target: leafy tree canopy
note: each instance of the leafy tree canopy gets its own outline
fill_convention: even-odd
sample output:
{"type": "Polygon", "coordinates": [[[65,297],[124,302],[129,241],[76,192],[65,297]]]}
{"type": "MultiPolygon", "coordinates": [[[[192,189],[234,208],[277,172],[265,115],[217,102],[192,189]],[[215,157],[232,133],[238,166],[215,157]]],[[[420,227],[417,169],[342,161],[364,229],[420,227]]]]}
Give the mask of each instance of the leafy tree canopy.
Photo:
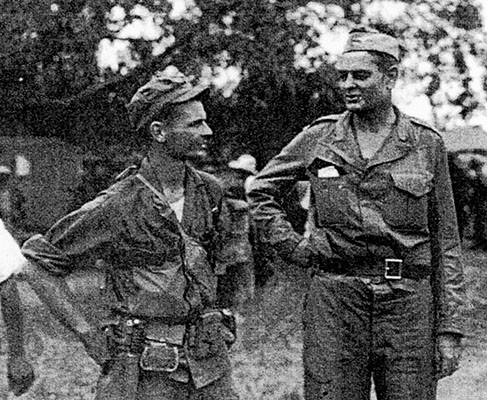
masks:
{"type": "Polygon", "coordinates": [[[123,106],[138,85],[154,70],[171,64],[188,74],[210,80],[214,88],[208,107],[217,139],[217,148],[224,159],[245,151],[253,152],[262,163],[271,156],[303,126],[319,115],[342,110],[335,86],[335,76],[331,67],[345,40],[347,31],[356,24],[367,24],[393,33],[402,40],[405,49],[402,80],[396,95],[399,102],[408,107],[407,99],[413,96],[431,108],[431,118],[442,127],[482,119],[485,100],[486,32],[481,16],[481,1],[441,0],[421,1],[363,0],[289,1],[267,0],[140,0],[19,0],[2,2],[1,22],[4,29],[0,49],[4,96],[14,100],[1,106],[7,114],[16,106],[46,131],[80,140],[84,137],[115,137],[129,133],[123,114],[123,106]]]}

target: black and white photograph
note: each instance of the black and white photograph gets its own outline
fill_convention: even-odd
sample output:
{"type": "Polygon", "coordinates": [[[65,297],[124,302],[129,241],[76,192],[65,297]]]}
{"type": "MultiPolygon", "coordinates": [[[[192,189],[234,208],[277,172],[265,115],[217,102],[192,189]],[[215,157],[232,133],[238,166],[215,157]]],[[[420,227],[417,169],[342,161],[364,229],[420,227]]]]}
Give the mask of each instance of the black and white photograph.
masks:
{"type": "Polygon", "coordinates": [[[0,400],[487,400],[487,3],[482,0],[4,0],[0,12],[0,260],[0,400]]]}

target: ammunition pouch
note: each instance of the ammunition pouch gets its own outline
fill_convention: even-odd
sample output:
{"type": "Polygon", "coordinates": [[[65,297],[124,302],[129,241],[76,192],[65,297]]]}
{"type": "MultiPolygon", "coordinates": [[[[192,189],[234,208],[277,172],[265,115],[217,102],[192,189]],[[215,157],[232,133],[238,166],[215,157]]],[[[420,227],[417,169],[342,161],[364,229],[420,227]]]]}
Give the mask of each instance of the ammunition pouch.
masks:
{"type": "Polygon", "coordinates": [[[197,360],[210,358],[220,355],[226,351],[225,347],[229,347],[236,341],[236,327],[235,318],[231,312],[227,310],[209,310],[201,315],[194,324],[189,325],[187,342],[192,356],[197,360]]]}
{"type": "Polygon", "coordinates": [[[125,318],[121,318],[118,322],[108,325],[105,329],[107,336],[107,346],[111,358],[115,358],[120,354],[124,353],[138,355],[142,352],[145,344],[145,330],[142,321],[137,319],[125,318]]]}
{"type": "MultiPolygon", "coordinates": [[[[120,317],[117,322],[111,324],[106,327],[108,349],[112,360],[118,359],[122,356],[130,356],[138,358],[140,368],[146,371],[170,373],[176,371],[178,367],[187,365],[187,360],[182,356],[185,350],[189,351],[188,355],[196,360],[202,360],[224,355],[226,351],[236,340],[236,324],[234,315],[228,310],[212,310],[207,311],[185,326],[181,326],[182,332],[181,341],[172,341],[170,335],[166,336],[174,325],[166,327],[164,331],[164,324],[159,326],[152,321],[142,321],[136,318],[120,317]]],[[[107,374],[112,363],[108,363],[107,368],[107,374]]]]}

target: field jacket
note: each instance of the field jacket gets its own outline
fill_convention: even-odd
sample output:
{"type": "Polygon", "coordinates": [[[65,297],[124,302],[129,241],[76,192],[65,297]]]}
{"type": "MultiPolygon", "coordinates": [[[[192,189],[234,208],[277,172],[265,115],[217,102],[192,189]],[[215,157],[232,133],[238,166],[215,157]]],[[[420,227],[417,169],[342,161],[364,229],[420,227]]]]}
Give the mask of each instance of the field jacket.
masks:
{"type": "MultiPolygon", "coordinates": [[[[225,222],[227,210],[222,199],[222,190],[218,181],[211,176],[187,166],[185,181],[185,200],[182,220],[180,226],[175,214],[167,202],[162,200],[134,173],[130,173],[94,199],[62,219],[45,234],[32,237],[23,245],[23,253],[31,261],[56,275],[65,276],[74,271],[84,268],[91,268],[96,264],[106,269],[109,283],[110,308],[112,312],[152,320],[161,320],[170,324],[185,325],[194,313],[218,306],[217,291],[218,276],[225,274],[227,265],[232,263],[232,249],[227,246],[228,226],[225,222]],[[194,271],[190,271],[184,266],[188,257],[192,258],[193,265],[204,268],[203,274],[204,294],[198,287],[202,279],[195,283],[194,271]],[[185,252],[188,243],[182,236],[183,232],[197,244],[194,254],[185,252]]],[[[225,348],[222,353],[209,360],[189,360],[193,380],[199,388],[221,377],[230,366],[225,348]]],[[[163,192],[149,163],[145,161],[137,172],[161,192],[163,192]]]]}
{"type": "Polygon", "coordinates": [[[412,265],[431,269],[431,280],[436,301],[438,333],[462,333],[463,329],[460,311],[464,300],[464,282],[460,243],[444,144],[436,130],[422,122],[396,111],[397,119],[390,134],[374,156],[367,160],[362,157],[354,129],[350,112],[320,118],[302,131],[260,172],[252,185],[249,195],[253,217],[260,233],[260,240],[271,244],[285,259],[300,249],[311,249],[325,260],[359,264],[365,260],[380,262],[386,258],[404,259],[405,268],[412,265]],[[311,181],[311,197],[308,221],[310,233],[309,241],[294,231],[281,205],[280,201],[296,182],[303,180],[311,181]]]}

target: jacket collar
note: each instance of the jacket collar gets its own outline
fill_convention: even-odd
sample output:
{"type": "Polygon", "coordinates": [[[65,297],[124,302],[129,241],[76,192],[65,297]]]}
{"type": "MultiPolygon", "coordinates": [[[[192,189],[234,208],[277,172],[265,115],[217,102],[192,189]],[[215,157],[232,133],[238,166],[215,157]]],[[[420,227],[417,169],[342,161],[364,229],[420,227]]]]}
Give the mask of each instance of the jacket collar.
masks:
{"type": "Polygon", "coordinates": [[[348,111],[341,115],[331,132],[322,139],[318,144],[316,153],[318,158],[322,154],[326,154],[326,150],[331,151],[340,157],[347,163],[361,170],[367,169],[380,164],[390,162],[403,157],[409,153],[413,147],[415,142],[414,129],[408,118],[396,108],[394,108],[397,116],[396,122],[391,132],[375,155],[367,162],[363,159],[352,123],[352,113],[348,111]]]}
{"type": "Polygon", "coordinates": [[[369,161],[367,167],[370,168],[377,165],[394,161],[401,158],[405,157],[411,150],[414,147],[415,141],[414,129],[409,119],[396,108],[394,108],[397,117],[396,122],[393,127],[391,133],[385,138],[384,142],[377,152],[369,161]]]}
{"type": "MultiPolygon", "coordinates": [[[[206,186],[203,180],[193,167],[191,167],[187,162],[185,165],[185,180],[184,184],[185,192],[185,197],[182,222],[183,227],[191,224],[191,216],[194,216],[194,203],[200,194],[201,187],[206,186]]],[[[149,162],[146,158],[144,158],[138,172],[140,174],[164,196],[164,190],[162,184],[158,178],[153,166],[149,162]]],[[[176,224],[178,223],[177,219],[167,200],[162,202],[158,197],[155,201],[161,215],[176,224]]]]}

